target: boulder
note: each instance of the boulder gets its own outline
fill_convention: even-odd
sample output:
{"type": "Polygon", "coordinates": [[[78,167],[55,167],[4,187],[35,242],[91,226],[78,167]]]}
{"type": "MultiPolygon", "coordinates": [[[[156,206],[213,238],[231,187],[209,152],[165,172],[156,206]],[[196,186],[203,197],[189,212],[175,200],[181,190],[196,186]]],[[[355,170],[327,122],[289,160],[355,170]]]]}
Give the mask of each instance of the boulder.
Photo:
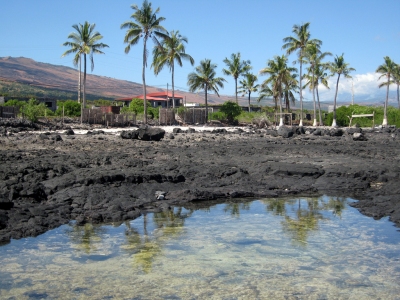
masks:
{"type": "Polygon", "coordinates": [[[66,135],[74,135],[75,134],[73,130],[70,128],[69,128],[63,133],[66,135]]]}
{"type": "Polygon", "coordinates": [[[160,141],[163,137],[164,139],[165,132],[166,131],[162,129],[157,127],[141,126],[138,130],[138,137],[140,140],[149,141],[160,141]]]}
{"type": "Polygon", "coordinates": [[[356,141],[366,141],[368,140],[363,133],[357,133],[357,132],[353,134],[353,140],[356,141]]]}
{"type": "Polygon", "coordinates": [[[289,128],[284,126],[280,126],[277,132],[278,136],[280,136],[284,138],[288,138],[292,137],[294,133],[293,132],[292,128],[289,128]]]}
{"type": "Polygon", "coordinates": [[[133,130],[131,131],[122,131],[120,135],[122,139],[138,139],[139,132],[137,130],[133,130]]]}

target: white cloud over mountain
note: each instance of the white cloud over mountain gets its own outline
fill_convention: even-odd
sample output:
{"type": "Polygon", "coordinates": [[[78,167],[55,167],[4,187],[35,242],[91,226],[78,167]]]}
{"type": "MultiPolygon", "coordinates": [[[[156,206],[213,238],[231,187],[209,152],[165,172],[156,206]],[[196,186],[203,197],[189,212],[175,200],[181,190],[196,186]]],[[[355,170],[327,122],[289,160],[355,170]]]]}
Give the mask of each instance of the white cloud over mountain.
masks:
{"type": "MultiPolygon", "coordinates": [[[[345,78],[341,76],[339,83],[339,87],[337,100],[342,101],[351,102],[353,93],[354,95],[355,102],[360,101],[360,102],[375,101],[377,105],[385,100],[386,94],[386,87],[379,88],[380,83],[386,80],[386,78],[378,79],[382,74],[374,73],[368,73],[364,74],[356,74],[351,76],[354,78],[345,78]]],[[[319,84],[319,93],[321,101],[333,102],[336,88],[337,76],[335,76],[328,79],[330,90],[319,84]]],[[[396,93],[397,85],[390,85],[389,102],[397,102],[396,93]]],[[[310,91],[307,91],[305,98],[308,100],[312,100],[312,95],[310,91]]]]}

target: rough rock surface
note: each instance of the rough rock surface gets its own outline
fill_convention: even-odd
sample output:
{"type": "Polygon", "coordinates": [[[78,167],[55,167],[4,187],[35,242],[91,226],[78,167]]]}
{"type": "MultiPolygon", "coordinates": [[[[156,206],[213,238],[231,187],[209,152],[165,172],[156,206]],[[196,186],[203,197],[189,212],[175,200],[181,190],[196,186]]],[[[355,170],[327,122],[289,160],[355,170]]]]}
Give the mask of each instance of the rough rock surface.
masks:
{"type": "MultiPolygon", "coordinates": [[[[199,132],[195,130],[175,130],[170,137],[156,142],[131,138],[129,131],[121,135],[113,135],[98,131],[91,134],[73,135],[50,133],[42,134],[22,131],[0,137],[0,242],[7,242],[11,238],[34,236],[75,219],[79,224],[119,221],[136,218],[144,212],[161,210],[190,201],[227,198],[250,197],[254,198],[293,195],[313,195],[348,196],[360,201],[351,204],[368,216],[378,218],[389,216],[392,221],[400,226],[400,138],[396,129],[382,130],[318,129],[320,133],[312,134],[316,130],[310,127],[300,131],[295,128],[281,129],[285,137],[270,129],[253,129],[248,132],[240,129],[233,132],[222,130],[199,132]],[[362,133],[363,139],[354,139],[354,133],[362,133]]],[[[154,129],[154,134],[162,132],[154,129]]]]}

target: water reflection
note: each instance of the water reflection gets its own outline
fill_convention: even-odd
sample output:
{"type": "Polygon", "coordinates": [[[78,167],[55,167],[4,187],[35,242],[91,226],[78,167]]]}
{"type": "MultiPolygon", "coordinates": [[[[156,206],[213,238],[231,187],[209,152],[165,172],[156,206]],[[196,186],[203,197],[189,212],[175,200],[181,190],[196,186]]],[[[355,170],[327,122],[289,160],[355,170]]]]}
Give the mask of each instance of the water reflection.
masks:
{"type": "Polygon", "coordinates": [[[275,198],[252,201],[231,200],[227,203],[219,201],[193,203],[155,214],[149,214],[135,220],[112,226],[87,224],[83,226],[68,225],[34,238],[14,241],[0,249],[0,299],[28,299],[36,297],[43,299],[67,298],[72,299],[178,299],[335,299],[339,298],[370,299],[397,299],[400,292],[400,235],[387,220],[376,221],[361,215],[347,204],[348,199],[332,197],[304,197],[295,199],[285,199],[275,198]]]}

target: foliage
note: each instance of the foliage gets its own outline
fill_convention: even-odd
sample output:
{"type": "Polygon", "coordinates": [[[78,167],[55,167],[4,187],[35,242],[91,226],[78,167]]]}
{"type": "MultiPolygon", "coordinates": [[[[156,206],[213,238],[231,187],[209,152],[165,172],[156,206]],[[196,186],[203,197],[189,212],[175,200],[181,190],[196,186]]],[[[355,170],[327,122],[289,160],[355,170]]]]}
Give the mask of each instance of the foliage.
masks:
{"type": "Polygon", "coordinates": [[[47,112],[48,110],[44,103],[37,104],[39,103],[34,99],[30,99],[28,103],[27,104],[23,106],[22,112],[24,116],[24,117],[33,122],[37,122],[40,116],[44,116],[47,112]]]}
{"type": "MultiPolygon", "coordinates": [[[[135,4],[130,7],[135,11],[130,17],[135,21],[127,21],[121,24],[121,29],[127,29],[123,42],[127,44],[125,48],[125,53],[129,53],[132,46],[138,44],[139,40],[143,39],[143,64],[142,69],[143,89],[144,91],[146,86],[145,77],[145,69],[147,65],[147,54],[148,56],[147,44],[148,38],[152,38],[158,46],[160,43],[157,38],[168,39],[167,30],[159,24],[166,19],[163,17],[156,17],[160,10],[158,7],[153,13],[152,5],[147,0],[143,0],[141,9],[135,4]]],[[[144,122],[147,123],[147,100],[144,104],[144,122]]]]}
{"type": "Polygon", "coordinates": [[[214,120],[225,121],[226,120],[226,116],[223,112],[219,111],[215,112],[214,112],[210,114],[209,113],[209,118],[210,120],[214,120]]]}
{"type": "Polygon", "coordinates": [[[76,101],[72,100],[69,100],[65,101],[56,103],[58,104],[58,107],[55,113],[58,116],[62,116],[63,112],[63,106],[64,108],[64,115],[70,117],[77,117],[81,115],[81,104],[76,101]]]}
{"type": "MultiPolygon", "coordinates": [[[[370,114],[375,113],[375,125],[378,125],[382,123],[384,114],[384,110],[383,107],[377,107],[354,105],[348,106],[342,106],[336,109],[336,121],[338,126],[349,126],[349,117],[353,114],[370,114]]],[[[400,111],[395,108],[391,106],[387,108],[388,124],[393,125],[400,126],[400,111]]],[[[352,125],[356,124],[362,127],[371,127],[373,120],[369,116],[364,118],[357,118],[352,120],[352,125]]],[[[331,124],[333,120],[333,111],[326,116],[324,123],[327,124],[331,124]]]]}
{"type": "MultiPolygon", "coordinates": [[[[135,98],[134,100],[133,98],[129,106],[126,106],[121,109],[121,113],[127,113],[132,112],[136,114],[137,115],[143,115],[144,117],[144,103],[143,99],[139,99],[135,98]]],[[[152,107],[150,102],[148,100],[147,103],[147,114],[151,116],[151,118],[158,118],[159,116],[159,109],[157,108],[152,107]]]]}
{"type": "MultiPolygon", "coordinates": [[[[160,71],[165,67],[163,66],[168,66],[171,72],[172,80],[172,95],[174,96],[175,85],[174,84],[174,75],[175,61],[182,68],[182,60],[188,60],[193,67],[194,63],[194,59],[190,55],[185,52],[185,47],[184,43],[188,42],[187,38],[183,36],[177,31],[172,31],[169,33],[167,33],[167,37],[164,38],[159,46],[154,47],[153,54],[153,61],[152,65],[154,69],[155,74],[158,75],[160,71]]],[[[173,101],[173,108],[175,108],[175,101],[173,101]]]]}
{"type": "Polygon", "coordinates": [[[254,119],[264,118],[266,117],[265,113],[259,112],[248,112],[242,111],[240,115],[238,116],[237,120],[241,123],[252,123],[254,119]]]}
{"type": "Polygon", "coordinates": [[[9,100],[2,105],[5,106],[18,106],[21,112],[22,107],[26,105],[28,103],[25,101],[21,101],[14,99],[10,99],[12,100],[9,100]]]}
{"type": "Polygon", "coordinates": [[[89,22],[85,21],[84,25],[80,24],[75,24],[72,26],[76,32],[72,32],[68,37],[69,41],[66,42],[62,45],[70,47],[70,49],[64,52],[62,56],[63,57],[71,53],[75,54],[73,61],[75,67],[81,59],[82,54],[83,56],[84,75],[83,80],[83,105],[86,106],[86,55],[88,55],[91,62],[91,69],[93,72],[94,66],[93,54],[105,54],[101,50],[99,50],[110,46],[99,42],[103,37],[99,32],[95,31],[95,24],[90,24],[89,22]]]}
{"type": "Polygon", "coordinates": [[[239,51],[237,54],[233,53],[231,55],[231,59],[230,61],[227,57],[222,61],[226,64],[227,68],[222,70],[224,75],[232,75],[235,81],[235,95],[236,103],[239,103],[238,102],[237,80],[240,75],[248,72],[251,68],[250,64],[251,64],[250,60],[244,61],[246,60],[241,60],[241,55],[239,51]]]}
{"type": "Polygon", "coordinates": [[[225,115],[227,120],[231,123],[242,113],[242,109],[241,108],[237,103],[230,101],[226,101],[221,107],[219,111],[225,115]]]}
{"type": "Polygon", "coordinates": [[[205,59],[200,62],[200,65],[195,68],[196,72],[193,72],[188,75],[188,81],[187,83],[189,87],[189,92],[196,92],[204,89],[205,95],[206,117],[206,123],[208,119],[208,112],[207,91],[214,91],[219,98],[218,90],[219,92],[219,87],[224,88],[223,82],[227,82],[224,78],[220,77],[216,77],[216,73],[215,68],[216,70],[217,65],[212,63],[210,59],[205,59]]]}
{"type": "Polygon", "coordinates": [[[113,101],[109,100],[101,99],[96,100],[90,101],[94,104],[92,105],[99,106],[111,106],[113,105],[113,101]]]}

